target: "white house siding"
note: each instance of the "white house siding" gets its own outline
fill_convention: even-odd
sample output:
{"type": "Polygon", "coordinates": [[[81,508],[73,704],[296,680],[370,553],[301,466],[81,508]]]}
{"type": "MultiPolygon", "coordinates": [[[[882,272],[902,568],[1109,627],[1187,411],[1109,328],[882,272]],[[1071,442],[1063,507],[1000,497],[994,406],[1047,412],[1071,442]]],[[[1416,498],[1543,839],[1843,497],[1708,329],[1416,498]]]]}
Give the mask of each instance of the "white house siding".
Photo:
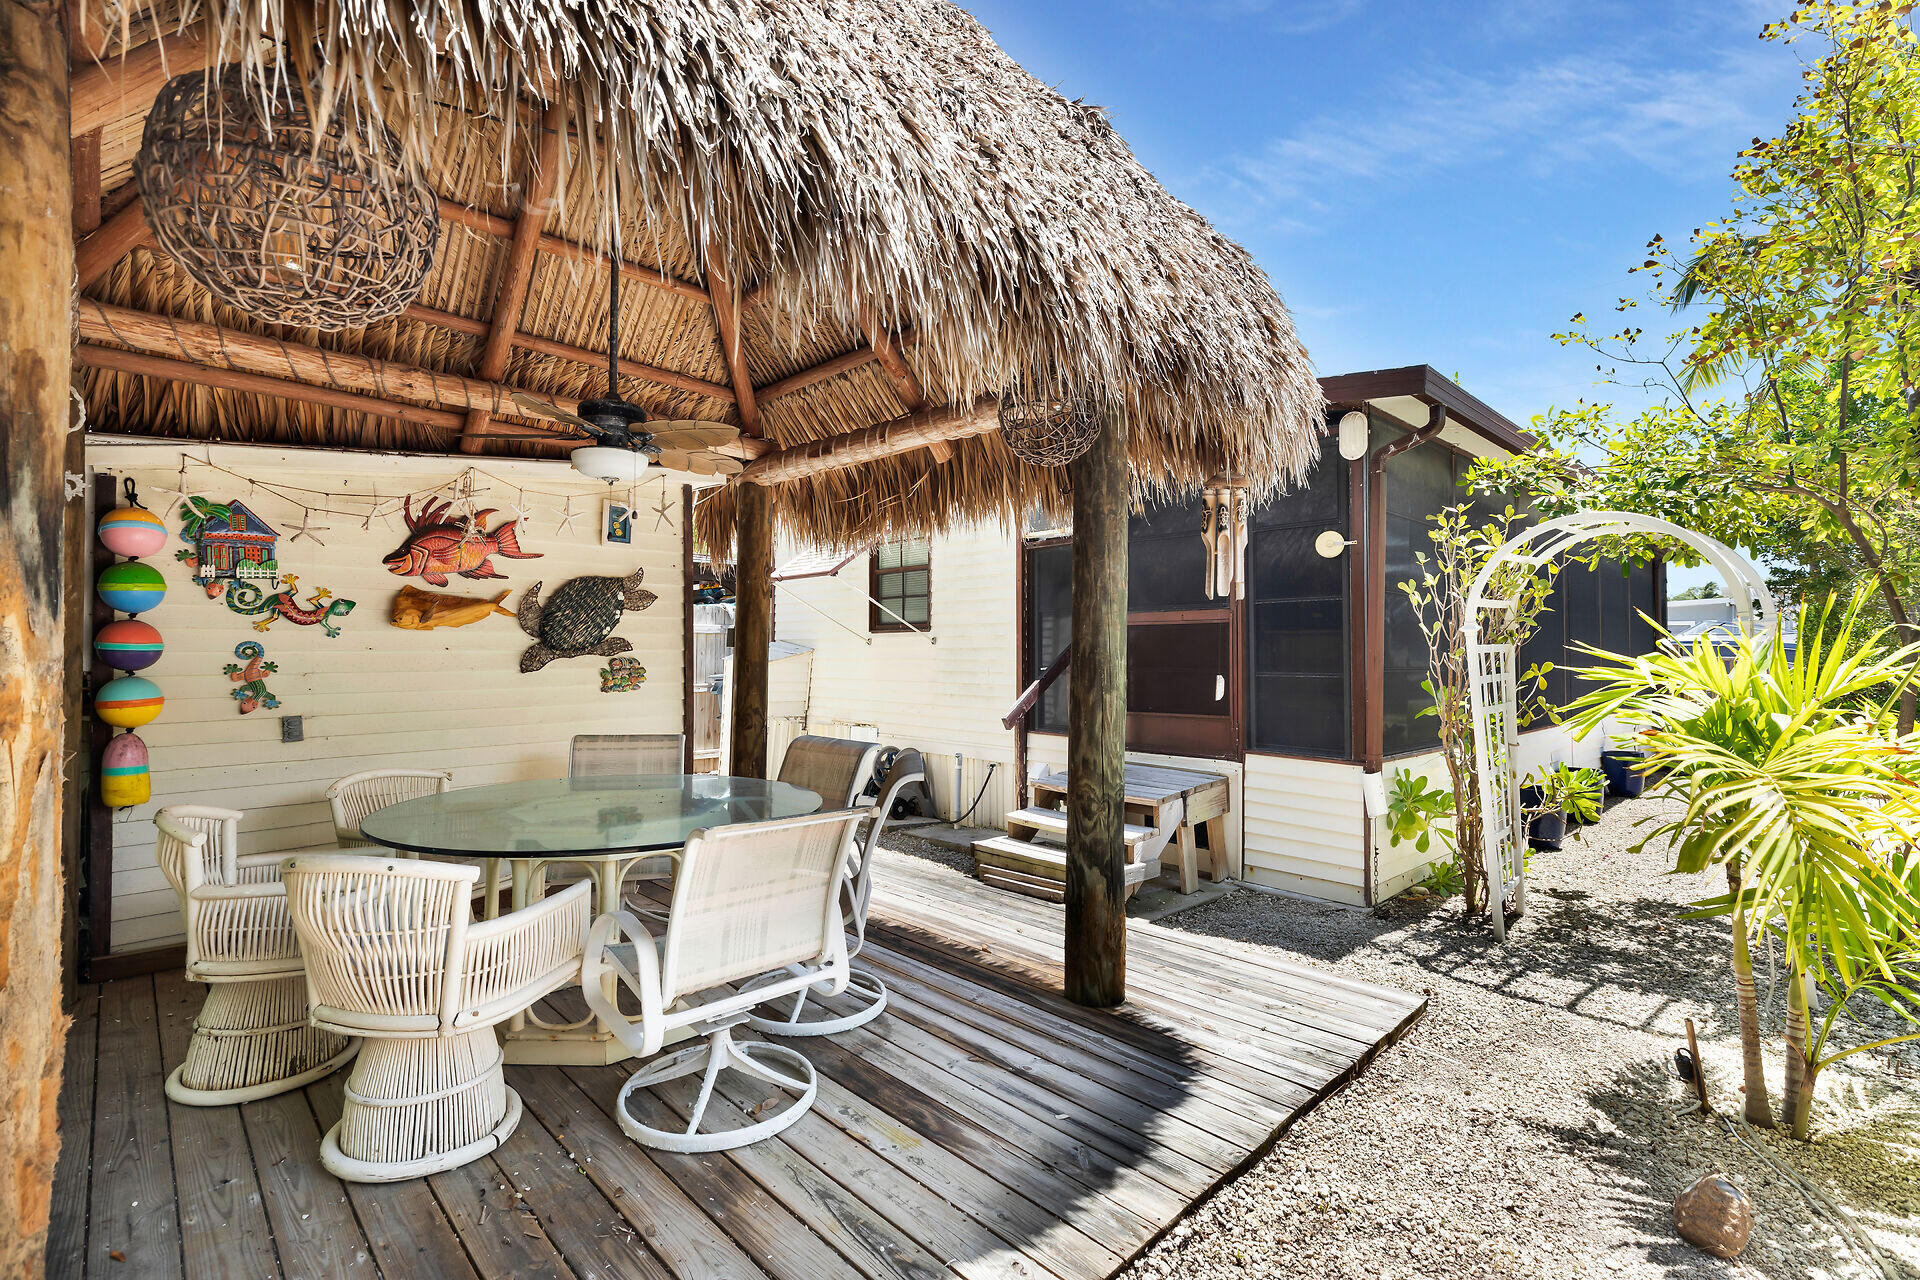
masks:
{"type": "Polygon", "coordinates": [[[1244,806],[1245,878],[1251,883],[1317,898],[1356,905],[1363,903],[1366,848],[1366,814],[1359,765],[1249,752],[1245,764],[1244,806]]]}
{"type": "MultiPolygon", "coordinates": [[[[808,732],[875,739],[890,745],[917,748],[927,756],[929,783],[943,818],[971,805],[992,767],[992,780],[969,821],[996,827],[1014,805],[1013,734],[999,723],[1018,691],[1016,544],[1011,534],[994,524],[967,527],[935,540],[931,556],[931,624],[928,635],[883,632],[868,636],[868,558],[856,558],[837,575],[777,583],[775,592],[776,638],[814,648],[806,711],[808,732]],[[961,798],[955,807],[954,758],[962,758],[961,798]]],[[[775,564],[788,563],[797,548],[783,544],[775,564]]]]}
{"type": "MultiPolygon", "coordinates": [[[[505,605],[515,609],[526,586],[543,581],[543,596],[578,574],[621,576],[639,566],[659,600],[644,612],[625,614],[616,629],[649,672],[646,686],[631,694],[599,693],[600,658],[558,660],[531,676],[519,673],[519,656],[530,641],[511,618],[495,616],[462,628],[407,632],[390,625],[390,603],[403,583],[434,590],[420,579],[394,577],[380,562],[404,537],[405,526],[336,515],[315,517],[323,541],[288,538],[301,522],[296,507],[247,481],[189,467],[194,491],[221,501],[238,499],[278,530],[282,571],[297,576],[299,597],[319,587],[358,603],[335,637],[279,619],[264,634],[201,590],[176,560],[178,511],[167,520],[175,539],[149,562],[169,581],[166,600],[144,618],[162,631],[166,654],[144,674],[159,684],[167,700],[162,716],[137,731],[152,751],[152,803],[114,812],[111,950],[124,952],[164,944],[182,937],[176,900],[154,862],[152,814],[164,803],[201,803],[240,809],[241,852],[275,851],[333,841],[324,789],[342,775],[380,766],[449,769],[457,786],[564,775],[573,733],[682,731],[682,577],[678,477],[668,477],[672,516],[658,530],[647,508],[660,481],[645,486],[631,546],[599,546],[600,501],[607,491],[561,464],[475,460],[477,468],[510,480],[481,495],[483,506],[505,507],[518,498],[513,486],[577,495],[573,509],[590,513],[560,535],[550,499],[527,496],[537,509],[520,541],[540,559],[493,559],[504,580],[452,579],[446,591],[474,597],[511,589],[505,605]],[[259,640],[279,670],[266,682],[282,705],[240,716],[224,668],[247,640],[259,640]],[[280,716],[303,716],[304,741],[280,743],[280,716]]],[[[396,495],[428,488],[460,474],[461,463],[436,459],[326,460],[330,474],[282,451],[215,449],[217,459],[257,481],[335,493],[396,495]]],[[[90,466],[135,479],[148,506],[163,511],[168,500],[159,489],[178,486],[179,447],[109,446],[89,451],[90,466]]]]}

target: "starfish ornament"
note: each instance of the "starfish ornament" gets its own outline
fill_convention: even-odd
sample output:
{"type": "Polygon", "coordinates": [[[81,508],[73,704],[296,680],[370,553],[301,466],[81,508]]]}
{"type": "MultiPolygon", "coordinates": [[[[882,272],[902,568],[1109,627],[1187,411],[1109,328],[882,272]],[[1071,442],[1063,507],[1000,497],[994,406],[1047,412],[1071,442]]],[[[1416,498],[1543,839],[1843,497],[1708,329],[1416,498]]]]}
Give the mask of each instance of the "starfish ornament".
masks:
{"type": "Polygon", "coordinates": [[[327,530],[328,526],[311,527],[310,522],[313,513],[310,508],[302,508],[301,524],[298,529],[294,530],[289,537],[289,542],[297,541],[302,538],[308,538],[322,546],[326,545],[324,540],[318,536],[319,532],[327,530]]]}
{"type": "Polygon", "coordinates": [[[570,529],[571,523],[581,515],[571,510],[572,499],[570,495],[566,500],[564,509],[560,514],[560,519],[556,529],[556,535],[565,533],[570,529]]]}

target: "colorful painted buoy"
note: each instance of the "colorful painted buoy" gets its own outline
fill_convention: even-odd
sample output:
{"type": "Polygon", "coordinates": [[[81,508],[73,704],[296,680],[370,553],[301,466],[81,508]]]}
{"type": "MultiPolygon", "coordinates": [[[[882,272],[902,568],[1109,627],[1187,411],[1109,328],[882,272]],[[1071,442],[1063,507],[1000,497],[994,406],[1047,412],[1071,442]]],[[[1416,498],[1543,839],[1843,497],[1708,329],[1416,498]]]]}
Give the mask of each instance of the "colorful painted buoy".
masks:
{"type": "Polygon", "coordinates": [[[97,633],[94,644],[97,656],[106,665],[120,671],[138,671],[150,666],[161,657],[164,647],[162,636],[156,628],[146,622],[129,618],[108,623],[97,633]]]}
{"type": "Polygon", "coordinates": [[[109,808],[131,807],[147,803],[151,796],[151,788],[148,747],[136,734],[130,732],[114,736],[103,751],[101,764],[100,801],[109,808]]]}
{"type": "Polygon", "coordinates": [[[146,678],[137,676],[122,676],[108,682],[97,693],[94,704],[95,712],[104,722],[115,727],[134,728],[149,723],[160,714],[164,704],[164,698],[158,686],[146,678]]]}
{"type": "Polygon", "coordinates": [[[100,542],[117,555],[138,558],[151,555],[163,549],[167,541],[167,530],[158,516],[141,507],[121,507],[103,514],[97,526],[100,542]]]}
{"type": "Polygon", "coordinates": [[[160,604],[167,591],[166,582],[157,568],[137,561],[123,561],[107,567],[100,574],[97,586],[98,595],[108,606],[120,612],[137,613],[148,611],[160,604]]]}

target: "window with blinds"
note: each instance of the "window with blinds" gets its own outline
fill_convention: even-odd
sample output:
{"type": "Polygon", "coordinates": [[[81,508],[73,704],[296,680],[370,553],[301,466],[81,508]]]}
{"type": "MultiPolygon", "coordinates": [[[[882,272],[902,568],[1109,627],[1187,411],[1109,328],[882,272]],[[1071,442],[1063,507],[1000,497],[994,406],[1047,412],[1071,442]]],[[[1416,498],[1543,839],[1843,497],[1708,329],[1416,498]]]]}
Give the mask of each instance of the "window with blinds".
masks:
{"type": "Polygon", "coordinates": [[[869,628],[871,632],[896,632],[927,629],[930,625],[930,540],[922,538],[885,542],[876,547],[870,558],[870,611],[869,628]]]}

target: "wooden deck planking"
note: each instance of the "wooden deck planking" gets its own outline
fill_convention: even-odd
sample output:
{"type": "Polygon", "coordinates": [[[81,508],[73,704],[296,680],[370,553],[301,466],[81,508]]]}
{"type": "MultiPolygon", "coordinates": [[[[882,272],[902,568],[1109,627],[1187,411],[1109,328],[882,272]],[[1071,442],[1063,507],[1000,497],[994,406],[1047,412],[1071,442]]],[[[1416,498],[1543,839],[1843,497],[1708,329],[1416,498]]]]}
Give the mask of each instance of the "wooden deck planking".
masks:
{"type": "MultiPolygon", "coordinates": [[[[1138,922],[1129,925],[1129,1004],[1118,1012],[1081,1009],[1059,995],[1060,907],[1003,893],[911,858],[883,853],[866,961],[889,984],[889,1011],[867,1027],[829,1039],[794,1040],[821,1076],[815,1110],[778,1138],[732,1153],[693,1157],[646,1151],[624,1137],[614,1114],[629,1068],[508,1068],[527,1108],[519,1130],[499,1152],[462,1170],[390,1186],[344,1186],[318,1167],[318,1137],[337,1117],[344,1072],[291,1094],[237,1108],[188,1109],[165,1101],[160,1082],[182,1054],[199,990],[172,974],[91,988],[77,1015],[62,1106],[68,1145],[56,1181],[49,1275],[100,1277],[346,1276],[678,1280],[802,1280],[841,1275],[869,1280],[1080,1280],[1111,1275],[1420,1017],[1424,1003],[1243,945],[1138,922]]],[[[697,1083],[686,1079],[634,1103],[651,1124],[684,1123],[697,1083]]],[[[733,1083],[714,1103],[733,1121],[763,1098],[758,1085],[733,1083]]]]}

